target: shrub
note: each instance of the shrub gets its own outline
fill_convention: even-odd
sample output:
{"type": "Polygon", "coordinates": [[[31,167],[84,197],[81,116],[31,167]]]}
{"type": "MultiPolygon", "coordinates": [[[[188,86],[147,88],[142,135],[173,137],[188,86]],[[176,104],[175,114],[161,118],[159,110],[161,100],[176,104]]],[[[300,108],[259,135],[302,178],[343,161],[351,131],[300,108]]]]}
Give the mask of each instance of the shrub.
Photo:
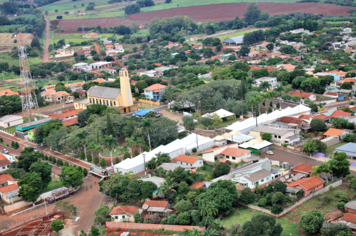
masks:
{"type": "Polygon", "coordinates": [[[129,159],[131,157],[129,153],[127,152],[125,152],[124,155],[124,159],[129,159]]]}
{"type": "Polygon", "coordinates": [[[83,172],[84,177],[86,177],[88,173],[87,169],[85,168],[84,167],[83,172]]]}
{"type": "Polygon", "coordinates": [[[244,188],[241,192],[240,199],[244,204],[248,204],[253,203],[256,199],[256,194],[252,192],[250,188],[248,187],[244,188]]]}
{"type": "Polygon", "coordinates": [[[278,214],[282,212],[283,211],[283,207],[282,206],[278,204],[274,204],[271,209],[271,212],[274,214],[278,214]]]}
{"type": "Polygon", "coordinates": [[[178,213],[180,213],[186,212],[192,210],[193,207],[191,202],[187,200],[183,200],[179,202],[174,206],[174,208],[178,213]]]}
{"type": "Polygon", "coordinates": [[[66,160],[64,163],[64,166],[69,167],[69,164],[66,160]]]}
{"type": "Polygon", "coordinates": [[[339,210],[344,211],[345,203],[343,202],[338,202],[336,205],[339,210]]]}
{"type": "Polygon", "coordinates": [[[272,203],[275,204],[283,204],[281,203],[285,202],[285,196],[284,194],[280,192],[276,192],[276,194],[275,192],[272,198],[272,203]]]}
{"type": "Polygon", "coordinates": [[[324,221],[322,213],[316,210],[314,210],[312,211],[307,213],[301,217],[300,221],[299,226],[303,229],[304,233],[309,234],[315,234],[319,232],[322,226],[324,221]]]}
{"type": "Polygon", "coordinates": [[[262,198],[258,201],[257,205],[261,207],[265,207],[267,203],[267,202],[266,198],[262,198]]]}
{"type": "Polygon", "coordinates": [[[106,165],[106,163],[105,159],[101,159],[100,164],[99,165],[103,167],[107,166],[106,165]]]}
{"type": "Polygon", "coordinates": [[[194,148],[192,150],[193,153],[197,152],[197,150],[198,149],[194,148]]]}
{"type": "Polygon", "coordinates": [[[115,164],[121,163],[120,162],[120,160],[117,156],[115,159],[115,164]]]}
{"type": "Polygon", "coordinates": [[[87,154],[87,162],[91,162],[92,161],[92,157],[91,154],[87,154]]]}
{"type": "Polygon", "coordinates": [[[83,160],[85,159],[85,155],[84,151],[80,151],[79,153],[79,157],[82,161],[83,160]]]}
{"type": "Polygon", "coordinates": [[[305,191],[301,190],[295,195],[299,198],[302,198],[304,193],[304,192],[305,191]]]}
{"type": "Polygon", "coordinates": [[[148,152],[149,150],[149,146],[147,145],[146,144],[143,148],[144,153],[145,151],[148,152]]]}
{"type": "Polygon", "coordinates": [[[99,162],[99,159],[96,155],[93,159],[93,163],[96,164],[100,163],[99,162]]]}
{"type": "Polygon", "coordinates": [[[349,199],[347,195],[345,194],[341,194],[339,198],[339,202],[341,202],[345,203],[349,202],[349,199]]]}
{"type": "Polygon", "coordinates": [[[352,101],[351,100],[350,105],[354,105],[356,104],[352,101]]]}
{"type": "Polygon", "coordinates": [[[227,164],[222,162],[218,162],[215,166],[215,168],[213,172],[213,177],[216,178],[224,175],[229,173],[230,171],[230,166],[227,164]]]}
{"type": "Polygon", "coordinates": [[[136,149],[134,152],[134,156],[138,156],[139,155],[139,151],[136,149]]]}

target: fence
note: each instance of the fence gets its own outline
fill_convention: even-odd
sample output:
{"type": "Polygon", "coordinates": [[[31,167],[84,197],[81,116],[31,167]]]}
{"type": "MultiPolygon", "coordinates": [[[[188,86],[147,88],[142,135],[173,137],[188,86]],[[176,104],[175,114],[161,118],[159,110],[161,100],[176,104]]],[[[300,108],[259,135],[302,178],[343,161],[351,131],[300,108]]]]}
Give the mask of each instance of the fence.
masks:
{"type": "Polygon", "coordinates": [[[176,225],[170,225],[152,224],[138,223],[118,222],[106,222],[106,228],[113,229],[123,229],[127,230],[129,229],[148,230],[160,230],[160,229],[179,232],[183,232],[185,229],[190,230],[197,229],[202,231],[205,230],[205,227],[194,226],[176,225]]]}
{"type": "Polygon", "coordinates": [[[315,153],[314,156],[321,157],[325,157],[325,154],[323,153],[315,153]]]}
{"type": "Polygon", "coordinates": [[[313,197],[326,192],[329,191],[330,187],[331,186],[336,187],[342,184],[342,180],[340,180],[336,182],[327,186],[319,190],[314,192],[303,198],[297,202],[296,202],[291,206],[287,208],[286,208],[279,214],[274,214],[269,210],[250,204],[247,205],[240,202],[238,203],[251,209],[253,209],[265,213],[278,218],[281,217],[293,209],[305,202],[313,197]]]}
{"type": "Polygon", "coordinates": [[[156,102],[147,100],[139,99],[138,101],[142,103],[150,104],[159,106],[160,104],[160,102],[156,102]]]}

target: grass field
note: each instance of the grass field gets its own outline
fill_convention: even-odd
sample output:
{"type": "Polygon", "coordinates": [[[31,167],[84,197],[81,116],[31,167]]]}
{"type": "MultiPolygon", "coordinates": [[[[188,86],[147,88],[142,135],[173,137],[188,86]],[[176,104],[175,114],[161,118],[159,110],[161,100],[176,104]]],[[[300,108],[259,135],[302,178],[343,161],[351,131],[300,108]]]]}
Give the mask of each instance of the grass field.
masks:
{"type": "MultiPolygon", "coordinates": [[[[109,0],[94,0],[96,1],[90,0],[82,0],[73,2],[72,0],[62,0],[48,5],[41,8],[42,11],[46,11],[52,12],[56,9],[58,9],[60,11],[69,9],[73,9],[75,5],[76,6],[79,8],[80,8],[83,2],[85,7],[88,6],[89,2],[95,2],[95,5],[102,5],[107,4],[109,0]]],[[[1,1],[3,0],[0,0],[1,1]]]]}
{"type": "Polygon", "coordinates": [[[48,192],[53,190],[55,189],[63,186],[63,184],[57,181],[53,181],[53,179],[49,184],[44,190],[44,192],[48,192]]]}
{"type": "MultiPolygon", "coordinates": [[[[123,155],[117,148],[115,153],[115,150],[112,151],[112,156],[115,157],[123,155]]],[[[100,154],[105,157],[110,157],[110,153],[108,149],[106,149],[100,154]]]]}
{"type": "MultiPolygon", "coordinates": [[[[0,50],[10,50],[14,47],[17,46],[17,43],[14,43],[15,38],[12,37],[13,34],[11,33],[0,33],[0,50]]],[[[30,44],[34,36],[32,34],[26,33],[25,36],[25,44],[28,45],[30,44]]],[[[2,30],[3,28],[1,27],[0,29],[2,30]]]]}
{"type": "Polygon", "coordinates": [[[251,29],[253,30],[249,30],[241,32],[230,34],[225,35],[217,37],[222,41],[225,40],[225,39],[239,36],[244,35],[244,34],[252,32],[257,30],[259,29],[251,29]]]}
{"type": "Polygon", "coordinates": [[[327,158],[330,154],[331,157],[336,148],[346,144],[346,142],[341,142],[341,143],[328,147],[326,151],[325,155],[327,158]]]}
{"type": "MultiPolygon", "coordinates": [[[[87,11],[85,16],[76,16],[75,14],[71,15],[60,14],[63,16],[63,20],[73,20],[88,19],[101,18],[120,17],[124,17],[125,15],[124,11],[123,10],[119,10],[119,8],[112,8],[114,9],[110,9],[101,11],[87,11]]],[[[46,16],[47,19],[51,21],[54,20],[56,20],[57,15],[52,15],[50,16],[46,16]]]]}
{"type": "MultiPolygon", "coordinates": [[[[230,228],[232,225],[239,224],[241,225],[240,229],[244,223],[250,220],[254,215],[261,214],[265,214],[258,211],[253,210],[246,207],[238,207],[231,215],[221,220],[222,223],[225,228],[230,228]]],[[[301,236],[301,235],[297,229],[298,225],[296,223],[290,222],[284,219],[276,219],[277,223],[280,223],[283,228],[283,232],[282,232],[281,236],[291,236],[289,235],[297,236],[301,236]]]]}
{"type": "Polygon", "coordinates": [[[9,132],[14,133],[16,132],[16,126],[11,126],[13,127],[8,127],[4,129],[9,132]]]}
{"type": "MultiPolygon", "coordinates": [[[[67,43],[71,42],[76,43],[80,43],[85,41],[89,41],[90,39],[83,38],[81,33],[72,33],[68,34],[62,33],[57,33],[51,31],[52,34],[50,35],[50,41],[52,44],[52,36],[55,43],[56,43],[60,40],[65,39],[66,44],[67,43]],[[54,36],[53,34],[54,33],[54,36]]],[[[115,35],[111,34],[101,34],[102,36],[102,38],[107,38],[112,37],[115,35]]],[[[118,35],[115,36],[118,38],[120,38],[124,36],[118,35]]]]}

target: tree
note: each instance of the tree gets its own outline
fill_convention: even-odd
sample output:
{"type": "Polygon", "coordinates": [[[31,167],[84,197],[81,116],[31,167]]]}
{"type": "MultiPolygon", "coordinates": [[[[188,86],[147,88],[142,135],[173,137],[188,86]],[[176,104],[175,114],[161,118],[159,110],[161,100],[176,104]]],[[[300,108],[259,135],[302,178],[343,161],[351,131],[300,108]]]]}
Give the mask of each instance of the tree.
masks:
{"type": "Polygon", "coordinates": [[[175,210],[179,213],[187,212],[193,209],[192,203],[190,201],[186,200],[181,200],[181,201],[177,203],[174,207],[175,210]]]}
{"type": "Polygon", "coordinates": [[[269,43],[271,44],[266,45],[266,48],[270,51],[272,51],[274,47],[273,43],[269,43]]]}
{"type": "Polygon", "coordinates": [[[352,89],[352,84],[349,82],[343,82],[342,86],[341,84],[341,89],[345,89],[350,90],[352,89]]]}
{"type": "Polygon", "coordinates": [[[272,199],[272,203],[275,204],[280,204],[284,203],[285,199],[285,195],[284,194],[280,192],[277,192],[273,194],[272,199]]]}
{"type": "Polygon", "coordinates": [[[240,199],[244,204],[249,204],[253,203],[256,199],[256,194],[254,192],[253,193],[249,187],[244,188],[241,192],[240,199]]]}
{"type": "Polygon", "coordinates": [[[268,191],[268,192],[272,192],[276,193],[277,192],[286,193],[287,187],[287,185],[283,182],[279,180],[277,180],[272,182],[266,187],[268,191]]]}
{"type": "Polygon", "coordinates": [[[140,213],[139,215],[139,211],[137,211],[134,216],[135,223],[142,223],[142,219],[140,213]]]}
{"type": "Polygon", "coordinates": [[[30,202],[34,203],[38,198],[42,192],[43,186],[41,177],[40,173],[34,172],[32,173],[26,173],[23,177],[18,183],[18,184],[21,188],[19,190],[19,196],[26,202],[30,202]]]}
{"type": "Polygon", "coordinates": [[[259,20],[259,19],[261,12],[261,11],[256,4],[250,4],[247,8],[243,15],[244,15],[244,21],[248,23],[248,25],[252,25],[259,20]]]}
{"type": "Polygon", "coordinates": [[[319,118],[315,118],[317,119],[313,119],[310,124],[310,126],[313,132],[314,131],[322,131],[326,130],[326,126],[325,122],[321,119],[319,118]]]}
{"type": "Polygon", "coordinates": [[[107,220],[106,218],[107,216],[110,212],[109,208],[105,205],[101,205],[103,206],[99,206],[94,212],[95,215],[94,222],[97,224],[105,222],[107,220]]]}
{"type": "Polygon", "coordinates": [[[115,138],[111,135],[105,135],[104,137],[103,146],[109,150],[110,154],[111,161],[111,165],[113,168],[113,162],[112,151],[115,147],[117,143],[117,139],[115,138]]]}
{"type": "Polygon", "coordinates": [[[333,159],[329,161],[331,168],[331,170],[332,174],[339,178],[341,177],[345,177],[350,174],[350,169],[349,171],[350,163],[348,160],[348,157],[345,152],[335,152],[334,155],[333,159]]]}
{"type": "Polygon", "coordinates": [[[187,212],[182,212],[184,213],[180,213],[177,218],[178,221],[180,225],[189,225],[190,223],[190,214],[187,212]]]}
{"type": "Polygon", "coordinates": [[[304,152],[310,155],[310,157],[314,154],[318,152],[316,143],[311,141],[311,139],[307,139],[306,143],[303,146],[303,152],[304,152]]]}
{"type": "Polygon", "coordinates": [[[136,143],[133,136],[132,138],[127,137],[125,138],[126,144],[124,144],[128,147],[130,147],[131,151],[130,150],[131,158],[133,158],[133,148],[136,144],[136,143]]]}
{"type": "Polygon", "coordinates": [[[152,128],[152,119],[148,118],[146,119],[144,119],[141,124],[141,126],[142,130],[146,132],[147,134],[148,141],[149,145],[149,152],[151,149],[151,147],[150,134],[149,134],[152,128]]]}
{"type": "Polygon", "coordinates": [[[262,135],[262,139],[267,141],[271,141],[272,139],[272,135],[269,133],[263,133],[262,135]]]}
{"type": "Polygon", "coordinates": [[[41,51],[41,44],[38,38],[36,37],[34,37],[31,42],[31,48],[36,48],[41,51]]]}
{"type": "Polygon", "coordinates": [[[283,207],[281,205],[277,204],[273,204],[271,210],[272,213],[275,214],[281,214],[279,213],[283,212],[283,207]]]}
{"type": "Polygon", "coordinates": [[[55,220],[53,221],[52,221],[51,225],[51,229],[58,233],[60,231],[64,228],[64,222],[60,220],[55,220]]]}
{"type": "Polygon", "coordinates": [[[21,154],[18,158],[18,162],[23,169],[27,172],[29,172],[30,167],[33,163],[37,162],[40,159],[39,154],[40,156],[39,152],[34,152],[32,147],[28,147],[30,148],[25,148],[21,153],[21,154]]]}
{"type": "Polygon", "coordinates": [[[99,163],[99,159],[96,155],[93,159],[93,162],[95,165],[99,163]]]}
{"type": "Polygon", "coordinates": [[[353,235],[350,233],[352,232],[350,228],[345,224],[341,223],[325,223],[321,229],[321,236],[349,236],[353,235]],[[342,234],[343,233],[345,234],[342,234]]]}
{"type": "Polygon", "coordinates": [[[91,235],[94,236],[100,236],[101,234],[100,235],[99,230],[96,226],[92,225],[91,228],[91,235]]]}
{"type": "Polygon", "coordinates": [[[251,220],[244,223],[242,228],[242,232],[244,236],[280,236],[283,230],[282,225],[281,227],[280,223],[276,223],[276,221],[275,217],[267,215],[257,214],[259,215],[254,215],[251,219],[251,220]]]}
{"type": "Polygon", "coordinates": [[[83,176],[86,177],[88,173],[87,169],[85,168],[83,168],[83,176]]]}
{"type": "Polygon", "coordinates": [[[142,199],[146,199],[151,197],[153,192],[158,188],[156,184],[150,181],[144,181],[141,185],[141,187],[140,192],[141,190],[141,195],[142,199]]]}
{"type": "MultiPolygon", "coordinates": [[[[317,166],[313,166],[313,168],[312,166],[313,172],[310,174],[314,176],[318,176],[319,174],[323,174],[324,176],[325,177],[326,177],[326,173],[330,173],[331,169],[330,171],[330,166],[328,162],[324,162],[317,166]]],[[[326,178],[326,182],[328,183],[328,178],[326,178]]]]}
{"type": "Polygon", "coordinates": [[[68,167],[64,166],[63,168],[62,166],[61,174],[59,174],[60,180],[61,183],[66,187],[72,186],[73,187],[77,187],[82,185],[83,181],[83,175],[76,167],[72,166],[68,167]]]}
{"type": "Polygon", "coordinates": [[[39,173],[41,177],[43,187],[42,188],[42,189],[46,188],[51,181],[52,179],[51,175],[52,171],[52,167],[50,164],[43,162],[36,162],[32,164],[31,163],[30,169],[29,167],[30,173],[39,173]]]}
{"type": "Polygon", "coordinates": [[[247,56],[249,54],[250,50],[247,46],[243,45],[240,50],[239,53],[241,56],[247,56]]]}
{"type": "Polygon", "coordinates": [[[101,159],[99,164],[101,167],[105,167],[106,166],[106,162],[104,158],[102,159],[101,159]]]}
{"type": "Polygon", "coordinates": [[[59,15],[55,18],[58,20],[64,19],[63,18],[63,16],[59,15]]]}
{"type": "Polygon", "coordinates": [[[132,5],[128,5],[123,9],[125,10],[125,14],[130,15],[130,14],[134,14],[140,12],[140,6],[137,4],[130,4],[132,5]]]}
{"type": "Polygon", "coordinates": [[[312,210],[314,211],[308,212],[301,217],[300,220],[299,226],[302,228],[304,233],[309,234],[314,234],[319,232],[322,227],[324,221],[323,216],[321,212],[316,210],[312,210]]]}
{"type": "Polygon", "coordinates": [[[221,176],[224,175],[228,174],[230,172],[230,168],[228,164],[222,162],[218,162],[215,166],[214,170],[213,171],[213,178],[216,178],[221,176]]]}

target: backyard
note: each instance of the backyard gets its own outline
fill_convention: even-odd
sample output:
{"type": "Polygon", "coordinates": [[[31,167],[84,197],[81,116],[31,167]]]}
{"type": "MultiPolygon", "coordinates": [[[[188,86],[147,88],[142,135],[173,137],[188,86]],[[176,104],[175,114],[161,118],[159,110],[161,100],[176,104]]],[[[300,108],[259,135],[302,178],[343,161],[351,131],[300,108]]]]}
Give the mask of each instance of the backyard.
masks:
{"type": "Polygon", "coordinates": [[[334,152],[336,148],[342,146],[346,144],[346,142],[341,142],[341,143],[334,145],[331,146],[327,148],[325,155],[325,157],[329,157],[329,156],[331,157],[334,152]]]}
{"type": "MultiPolygon", "coordinates": [[[[249,208],[240,206],[234,212],[227,217],[221,220],[222,224],[225,228],[229,228],[236,224],[240,224],[242,229],[242,225],[246,222],[250,220],[255,215],[261,214],[265,214],[258,211],[253,210],[249,208]]],[[[286,219],[276,219],[277,223],[280,223],[283,228],[283,232],[282,232],[281,236],[291,236],[289,235],[297,236],[301,236],[300,232],[297,230],[298,224],[290,221],[286,219]]]]}

